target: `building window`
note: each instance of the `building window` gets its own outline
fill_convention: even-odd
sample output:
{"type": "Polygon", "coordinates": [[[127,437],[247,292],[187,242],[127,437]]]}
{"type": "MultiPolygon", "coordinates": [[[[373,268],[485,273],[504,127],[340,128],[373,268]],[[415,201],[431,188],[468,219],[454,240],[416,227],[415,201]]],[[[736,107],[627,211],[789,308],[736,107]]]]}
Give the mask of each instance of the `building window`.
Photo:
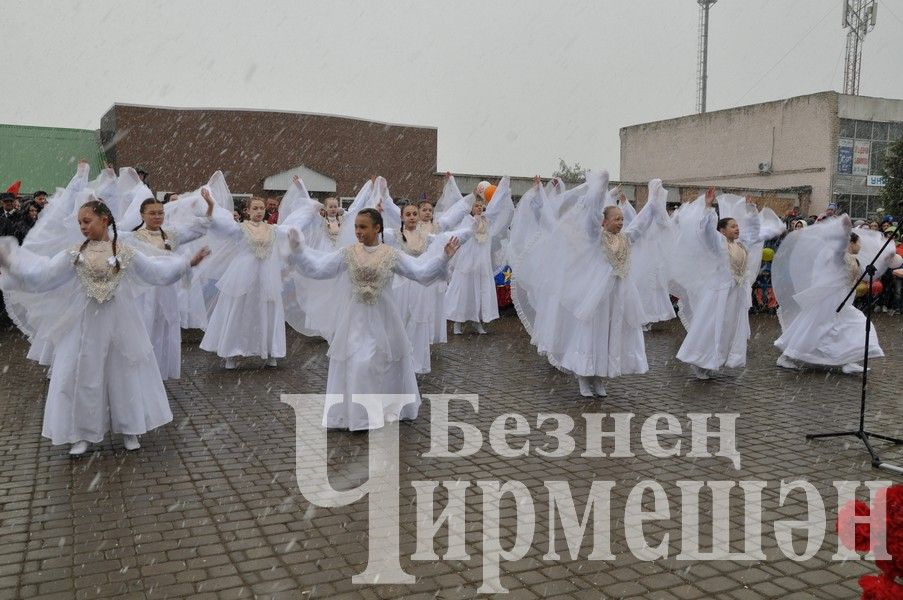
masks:
{"type": "Polygon", "coordinates": [[[897,141],[903,138],[903,123],[889,123],[889,132],[888,139],[891,141],[897,141]]]}
{"type": "Polygon", "coordinates": [[[873,122],[872,135],[870,139],[880,141],[886,141],[888,138],[888,123],[882,122],[873,122]]]}
{"type": "Polygon", "coordinates": [[[855,138],[855,121],[847,119],[840,119],[840,126],[839,137],[844,138],[855,138]]]}

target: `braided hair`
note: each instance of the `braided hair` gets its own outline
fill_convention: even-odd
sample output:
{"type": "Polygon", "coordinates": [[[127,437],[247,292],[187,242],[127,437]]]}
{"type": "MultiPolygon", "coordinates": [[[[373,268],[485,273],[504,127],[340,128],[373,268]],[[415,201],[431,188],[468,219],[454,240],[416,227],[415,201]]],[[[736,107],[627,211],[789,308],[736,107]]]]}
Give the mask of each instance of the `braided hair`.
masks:
{"type": "Polygon", "coordinates": [[[418,214],[419,212],[419,208],[417,204],[411,201],[403,201],[400,205],[401,213],[402,217],[401,230],[401,238],[406,245],[407,241],[405,234],[404,212],[407,207],[413,207],[418,208],[418,214]]]}
{"type": "MultiPolygon", "coordinates": [[[[116,273],[120,271],[120,263],[117,252],[117,244],[118,234],[115,219],[110,209],[101,199],[86,201],[81,207],[81,209],[87,208],[92,210],[95,215],[101,218],[107,218],[109,223],[113,229],[112,250],[115,263],[114,268],[116,273]]],[[[83,252],[87,246],[90,240],[86,239],[79,248],[79,255],[83,252]]],[[[74,260],[77,262],[78,258],[74,260]]]]}
{"type": "MultiPolygon", "coordinates": [[[[152,197],[146,199],[141,203],[139,211],[140,215],[144,213],[146,207],[152,204],[160,204],[164,206],[165,202],[160,202],[152,197]]],[[[162,226],[160,229],[161,238],[166,249],[171,249],[171,245],[162,226]]],[[[131,230],[136,231],[146,224],[142,220],[142,222],[131,230]]]]}
{"type": "Polygon", "coordinates": [[[380,229],[379,233],[381,242],[384,242],[383,235],[384,228],[382,214],[377,210],[373,208],[364,208],[358,212],[358,215],[367,215],[371,220],[374,225],[378,225],[380,229]]]}

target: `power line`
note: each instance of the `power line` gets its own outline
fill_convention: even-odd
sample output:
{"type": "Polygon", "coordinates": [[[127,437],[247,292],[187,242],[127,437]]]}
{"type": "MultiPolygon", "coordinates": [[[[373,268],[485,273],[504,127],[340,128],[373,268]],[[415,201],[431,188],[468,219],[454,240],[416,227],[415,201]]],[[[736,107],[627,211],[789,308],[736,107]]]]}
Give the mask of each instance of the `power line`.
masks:
{"type": "Polygon", "coordinates": [[[737,100],[736,104],[739,104],[760,82],[798,47],[833,11],[834,7],[831,7],[805,34],[775,63],[753,83],[751,87],[737,100]]]}

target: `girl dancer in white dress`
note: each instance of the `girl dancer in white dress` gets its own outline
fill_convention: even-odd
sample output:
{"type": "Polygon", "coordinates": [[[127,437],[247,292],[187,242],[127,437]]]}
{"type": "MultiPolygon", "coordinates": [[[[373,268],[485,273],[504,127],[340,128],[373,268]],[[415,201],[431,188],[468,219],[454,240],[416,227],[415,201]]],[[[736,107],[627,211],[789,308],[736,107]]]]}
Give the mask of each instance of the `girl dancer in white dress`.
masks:
{"type": "MultiPolygon", "coordinates": [[[[453,213],[463,207],[468,211],[458,223],[448,223],[450,229],[468,229],[474,232],[473,240],[463,246],[451,265],[452,272],[445,297],[445,314],[447,319],[453,321],[453,334],[463,334],[463,323],[470,321],[479,335],[487,333],[482,325],[498,318],[498,303],[495,287],[494,276],[505,264],[505,244],[508,234],[508,228],[514,213],[514,207],[511,198],[509,179],[505,176],[494,189],[488,182],[481,182],[471,195],[460,198],[448,212],[453,213]],[[489,190],[495,193],[487,198],[489,190]]],[[[445,203],[449,196],[460,195],[453,177],[447,175],[446,190],[440,203],[445,203]]]]}
{"type": "Polygon", "coordinates": [[[680,318],[687,330],[687,334],[677,354],[678,359],[691,365],[697,379],[707,379],[722,367],[735,368],[745,366],[748,340],[750,333],[748,312],[751,305],[751,286],[759,269],[764,241],[777,236],[786,229],[780,220],[768,207],[758,214],[754,204],[739,196],[723,195],[719,198],[720,221],[714,208],[715,190],[710,187],[704,196],[681,207],[677,214],[678,238],[673,257],[672,272],[677,283],[676,295],[680,298],[680,318]]]}
{"type": "MultiPolygon", "coordinates": [[[[580,393],[584,397],[607,396],[604,379],[623,375],[645,373],[648,369],[642,332],[643,312],[630,261],[631,249],[655,220],[667,216],[661,196],[653,197],[627,228],[623,228],[623,215],[607,194],[608,172],[588,172],[586,183],[571,191],[559,206],[560,221],[544,235],[545,239],[529,246],[525,255],[517,257],[512,268],[519,297],[516,306],[540,354],[546,356],[552,365],[577,377],[580,393]]],[[[537,182],[534,188],[538,193],[540,189],[537,182]]]]}
{"type": "MultiPolygon", "coordinates": [[[[179,307],[179,295],[182,281],[166,286],[157,286],[140,295],[138,300],[146,327],[151,338],[160,371],[164,380],[179,378],[181,361],[181,321],[179,307]]],[[[138,249],[151,256],[166,255],[176,251],[179,246],[197,240],[207,233],[214,206],[210,192],[205,189],[201,193],[207,207],[205,217],[193,218],[187,223],[163,227],[165,213],[164,206],[154,198],[145,199],[140,205],[139,211],[142,222],[129,236],[122,236],[128,241],[132,241],[138,249]]]]}
{"type": "Polygon", "coordinates": [[[135,302],[134,287],[140,283],[168,286],[205,256],[206,250],[199,252],[191,261],[178,255],[148,257],[130,246],[119,243],[115,220],[109,208],[103,202],[91,198],[78,210],[78,222],[85,241],[50,258],[16,247],[7,237],[0,255],[4,289],[14,288],[35,294],[35,301],[56,306],[55,317],[41,320],[36,336],[51,353],[42,364],[53,364],[41,433],[55,444],[72,444],[70,455],[82,455],[91,443],[100,443],[108,431],[122,435],[127,450],[140,448],[138,436],[171,421],[172,416],[151,343],[135,302]],[[112,240],[108,230],[112,226],[112,240]]]}
{"type": "MultiPolygon", "coordinates": [[[[783,352],[777,362],[778,366],[789,369],[797,369],[805,365],[840,366],[845,374],[862,373],[862,366],[858,364],[864,353],[866,319],[862,312],[848,301],[838,313],[836,309],[883,243],[881,234],[868,230],[852,230],[852,224],[847,216],[824,220],[812,226],[792,232],[784,239],[775,256],[772,269],[772,280],[780,307],[778,312],[782,333],[774,345],[783,352]]],[[[893,245],[889,247],[876,263],[878,277],[891,266],[895,256],[893,245]]],[[[869,338],[869,358],[884,356],[874,326],[869,338]]]]}
{"type": "Polygon", "coordinates": [[[415,259],[386,244],[381,244],[382,216],[376,209],[368,208],[358,211],[353,220],[358,243],[330,253],[322,253],[302,246],[299,233],[290,233],[290,241],[295,249],[291,259],[305,276],[322,279],[337,278],[336,301],[337,323],[329,341],[329,365],[326,394],[339,396],[338,403],[327,398],[323,422],[325,427],[353,430],[376,429],[388,422],[416,418],[420,404],[411,347],[397,308],[391,284],[393,273],[425,284],[446,274],[447,260],[458,250],[459,243],[456,238],[449,239],[442,254],[415,259]],[[379,395],[410,395],[413,401],[409,402],[384,396],[381,402],[379,395]],[[374,394],[369,399],[360,394],[374,394]]]}
{"type": "Polygon", "coordinates": [[[272,225],[264,222],[265,204],[261,198],[255,198],[248,205],[249,220],[237,224],[227,212],[216,207],[210,233],[214,257],[200,274],[214,283],[219,294],[212,300],[208,325],[199,347],[223,357],[225,369],[237,368],[236,356],[259,356],[269,368],[277,366],[279,358],[285,357],[285,319],[282,270],[286,262],[287,249],[279,244],[289,227],[285,225],[272,225]]]}
{"type": "MultiPolygon", "coordinates": [[[[445,320],[443,309],[445,282],[438,280],[426,285],[401,276],[396,276],[394,286],[397,303],[410,340],[412,344],[415,372],[419,375],[429,373],[431,369],[430,352],[430,344],[441,343],[447,342],[445,320]]],[[[437,234],[442,225],[430,223],[437,235],[427,234],[427,229],[421,225],[418,206],[414,204],[407,204],[402,207],[402,229],[399,233],[392,232],[392,242],[399,250],[412,257],[423,256],[429,250],[436,252],[444,245],[449,237],[453,235],[464,245],[472,237],[471,232],[460,230],[450,234],[437,234]]]]}

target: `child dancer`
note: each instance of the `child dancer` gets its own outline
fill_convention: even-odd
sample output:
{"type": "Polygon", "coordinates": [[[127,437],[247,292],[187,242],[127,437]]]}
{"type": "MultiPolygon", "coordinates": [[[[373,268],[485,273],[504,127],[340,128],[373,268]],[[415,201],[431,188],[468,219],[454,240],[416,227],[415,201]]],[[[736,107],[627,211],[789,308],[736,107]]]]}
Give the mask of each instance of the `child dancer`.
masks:
{"type": "Polygon", "coordinates": [[[336,326],[329,339],[329,367],[326,394],[341,397],[337,403],[327,399],[323,422],[325,427],[353,430],[375,429],[395,420],[416,418],[420,404],[411,347],[394,300],[391,284],[393,273],[425,284],[445,274],[448,259],[457,251],[460,242],[454,237],[445,245],[443,254],[415,259],[382,242],[383,220],[380,212],[372,208],[363,208],[353,218],[358,243],[329,253],[322,253],[302,246],[299,233],[290,233],[289,238],[294,250],[290,258],[305,276],[318,279],[339,278],[336,290],[336,326]],[[386,396],[381,403],[378,395],[411,394],[415,400],[410,404],[386,396]],[[367,399],[359,394],[374,394],[367,399]]]}
{"type": "MultiPolygon", "coordinates": [[[[864,354],[865,315],[848,301],[840,311],[836,310],[860,275],[864,267],[877,253],[883,241],[878,233],[864,230],[851,233],[852,225],[847,216],[823,220],[810,227],[794,231],[783,240],[774,259],[772,270],[773,284],[780,306],[778,314],[783,333],[774,343],[782,352],[776,364],[782,368],[797,369],[803,364],[833,367],[841,366],[844,374],[862,373],[862,366],[857,364],[864,354]],[[860,251],[864,243],[867,248],[864,253],[860,251]],[[864,256],[865,264],[857,257],[864,256]]],[[[879,277],[889,266],[895,255],[892,246],[875,262],[879,277]]],[[[869,358],[885,356],[878,342],[877,333],[873,330],[869,336],[869,358]]]]}
{"type": "Polygon", "coordinates": [[[209,321],[200,347],[223,358],[225,369],[235,369],[237,365],[236,356],[259,356],[269,368],[277,366],[279,358],[285,357],[285,315],[283,305],[283,287],[282,270],[285,263],[284,252],[280,252],[278,241],[283,237],[288,229],[287,225],[274,225],[264,222],[265,204],[262,198],[252,198],[247,207],[248,220],[237,223],[224,211],[217,209],[214,215],[210,236],[219,243],[214,248],[214,259],[201,274],[208,280],[216,281],[217,294],[212,300],[209,321]]]}
{"type": "MultiPolygon", "coordinates": [[[[397,275],[394,286],[396,300],[408,335],[413,347],[413,356],[416,374],[427,374],[431,371],[430,355],[430,345],[434,343],[443,343],[447,341],[443,305],[445,289],[445,281],[438,280],[426,285],[397,275]]],[[[393,241],[399,250],[412,257],[423,256],[429,248],[437,249],[435,244],[444,245],[448,235],[439,236],[427,234],[420,220],[418,205],[407,204],[402,206],[402,229],[397,235],[393,235],[393,241]]],[[[463,230],[453,233],[462,243],[471,237],[470,232],[463,230]]],[[[441,227],[430,222],[431,229],[438,232],[441,227]]]]}
{"type": "Polygon", "coordinates": [[[722,367],[735,368],[746,365],[747,344],[750,333],[748,313],[751,305],[751,287],[759,267],[763,242],[784,232],[784,225],[770,209],[764,209],[760,216],[755,206],[743,198],[724,196],[718,202],[723,216],[719,220],[714,208],[715,190],[710,187],[704,196],[685,206],[678,213],[679,234],[672,269],[683,291],[679,294],[681,319],[687,330],[687,334],[677,354],[678,359],[691,365],[697,379],[707,379],[722,367]]]}
{"type": "MultiPolygon", "coordinates": [[[[503,248],[514,212],[509,185],[509,179],[505,176],[496,188],[485,182],[481,182],[471,195],[460,199],[448,212],[452,213],[462,207],[470,210],[452,229],[464,228],[474,232],[473,240],[463,246],[451,266],[452,273],[445,296],[445,314],[447,319],[453,321],[453,334],[463,334],[463,322],[472,321],[478,334],[486,334],[483,324],[498,318],[498,303],[495,290],[494,275],[505,263],[503,248]]],[[[449,174],[446,187],[455,186],[453,178],[449,174]]]]}
{"type": "Polygon", "coordinates": [[[515,265],[530,264],[516,277],[532,279],[526,282],[529,293],[521,295],[521,300],[531,303],[530,310],[519,311],[540,354],[546,356],[552,365],[577,377],[580,394],[585,397],[607,396],[604,379],[629,374],[645,373],[648,369],[642,332],[643,311],[630,259],[632,247],[655,220],[664,218],[665,208],[661,196],[653,197],[627,228],[623,228],[623,214],[617,206],[607,202],[608,172],[587,173],[587,182],[559,206],[560,222],[544,235],[552,241],[534,244],[526,255],[515,260],[515,265]]]}
{"type": "MultiPolygon", "coordinates": [[[[179,304],[181,281],[167,286],[158,286],[139,296],[138,300],[147,330],[153,343],[154,351],[163,380],[180,378],[181,352],[181,322],[179,304]]],[[[141,251],[151,256],[166,255],[176,251],[179,246],[198,239],[207,233],[214,206],[209,190],[203,189],[201,194],[207,206],[205,217],[194,219],[183,225],[163,226],[165,213],[163,204],[153,198],[146,199],[141,203],[139,211],[142,224],[134,228],[130,238],[141,251]]]]}
{"type": "Polygon", "coordinates": [[[206,256],[206,248],[189,260],[177,255],[150,257],[119,241],[114,215],[103,202],[92,197],[77,211],[83,242],[48,259],[8,243],[0,253],[4,289],[15,288],[41,295],[41,301],[51,301],[58,309],[54,318],[42,320],[37,334],[52,351],[52,369],[41,434],[56,444],[71,443],[70,455],[82,455],[90,443],[99,443],[108,431],[122,435],[125,448],[131,451],[140,447],[138,436],[171,421],[172,416],[151,343],[135,302],[133,289],[138,281],[154,285],[170,285],[206,256]]]}
{"type": "Polygon", "coordinates": [[[327,238],[334,250],[336,245],[339,232],[341,228],[342,220],[338,198],[334,197],[329,197],[324,200],[326,213],[323,223],[327,238]]]}

